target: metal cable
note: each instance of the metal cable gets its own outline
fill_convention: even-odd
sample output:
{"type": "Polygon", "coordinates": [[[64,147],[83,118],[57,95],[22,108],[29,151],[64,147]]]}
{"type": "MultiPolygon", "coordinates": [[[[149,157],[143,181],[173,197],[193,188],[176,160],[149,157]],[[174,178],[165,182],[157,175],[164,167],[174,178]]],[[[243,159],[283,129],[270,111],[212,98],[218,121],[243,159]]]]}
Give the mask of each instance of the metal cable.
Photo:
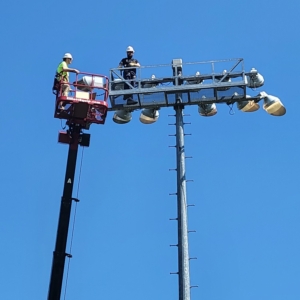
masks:
{"type": "MultiPolygon", "coordinates": [[[[66,274],[66,279],[64,295],[64,300],[66,299],[66,293],[67,289],[68,279],[70,264],[71,253],[72,249],[74,232],[76,216],[77,208],[78,201],[75,202],[75,207],[73,220],[72,233],[71,231],[70,248],[69,253],[70,255],[68,260],[68,264],[66,274]]],[[[82,152],[80,166],[78,181],[76,198],[78,199],[79,193],[80,182],[81,176],[82,167],[84,150],[85,147],[83,147],[82,152]]]]}

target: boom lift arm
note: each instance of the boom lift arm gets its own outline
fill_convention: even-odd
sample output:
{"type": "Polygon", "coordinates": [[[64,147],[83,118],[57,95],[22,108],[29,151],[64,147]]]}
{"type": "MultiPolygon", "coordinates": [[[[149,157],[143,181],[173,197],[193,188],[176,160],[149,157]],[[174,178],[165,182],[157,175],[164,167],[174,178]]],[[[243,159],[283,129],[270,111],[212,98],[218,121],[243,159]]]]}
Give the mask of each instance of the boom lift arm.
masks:
{"type": "Polygon", "coordinates": [[[79,145],[88,147],[90,140],[90,134],[83,133],[83,129],[88,129],[92,123],[99,124],[104,124],[108,108],[107,100],[108,96],[108,78],[104,76],[100,75],[85,73],[78,73],[86,75],[79,79],[77,74],[75,83],[68,83],[72,92],[71,96],[63,96],[63,85],[61,84],[56,97],[54,117],[67,120],[68,131],[60,131],[58,141],[61,143],[69,144],[68,156],[64,184],[63,194],[61,200],[55,248],[53,255],[52,267],[48,295],[48,300],[60,300],[64,273],[65,261],[66,256],[71,257],[66,251],[72,203],[74,201],[80,201],[72,196],[78,149],[79,145]],[[99,95],[103,98],[98,99],[99,95]],[[101,94],[97,95],[100,90],[101,94]]]}

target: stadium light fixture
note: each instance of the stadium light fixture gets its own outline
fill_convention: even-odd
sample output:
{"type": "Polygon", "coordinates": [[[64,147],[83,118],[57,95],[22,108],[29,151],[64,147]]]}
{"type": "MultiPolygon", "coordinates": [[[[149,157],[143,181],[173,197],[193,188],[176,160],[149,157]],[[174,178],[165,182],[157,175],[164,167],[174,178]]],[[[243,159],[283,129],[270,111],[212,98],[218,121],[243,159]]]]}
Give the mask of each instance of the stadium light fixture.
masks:
{"type": "Polygon", "coordinates": [[[116,110],[113,117],[113,121],[118,124],[125,124],[130,122],[132,118],[132,115],[130,111],[124,110],[116,110]]]}
{"type": "Polygon", "coordinates": [[[201,116],[210,117],[208,116],[213,116],[217,114],[217,108],[215,103],[209,104],[205,104],[201,103],[203,104],[198,105],[198,111],[201,116]]]}
{"type": "Polygon", "coordinates": [[[248,87],[253,88],[257,88],[263,86],[264,82],[264,77],[260,74],[259,74],[255,68],[252,68],[250,72],[251,73],[248,77],[247,75],[248,83],[248,87]]]}
{"type": "Polygon", "coordinates": [[[125,84],[121,79],[117,78],[115,78],[112,82],[112,90],[124,90],[124,86],[125,84]]]}
{"type": "Polygon", "coordinates": [[[269,95],[265,92],[260,92],[259,95],[263,100],[264,98],[264,103],[263,107],[265,111],[274,116],[283,116],[286,112],[286,110],[279,98],[271,95],[269,95]]]}
{"type": "MultiPolygon", "coordinates": [[[[158,84],[154,82],[155,83],[148,82],[142,85],[144,86],[141,87],[145,88],[149,88],[156,87],[158,84]]],[[[153,74],[152,76],[151,74],[151,80],[155,80],[156,78],[157,77],[153,74]]]]}
{"type": "Polygon", "coordinates": [[[200,76],[200,72],[198,70],[195,74],[195,76],[196,78],[192,79],[187,80],[185,81],[189,84],[199,84],[203,82],[204,80],[201,78],[197,78],[198,77],[200,76]]]}
{"type": "MultiPolygon", "coordinates": [[[[258,103],[257,103],[253,100],[244,100],[246,101],[237,102],[237,108],[242,111],[245,112],[252,112],[257,111],[260,107],[258,103]]],[[[246,95],[246,99],[248,98],[252,98],[248,95],[246,95]]]]}
{"type": "Polygon", "coordinates": [[[144,124],[151,124],[155,123],[158,119],[159,117],[159,113],[157,109],[152,108],[148,109],[144,108],[145,109],[142,109],[140,116],[140,122],[144,124]]]}

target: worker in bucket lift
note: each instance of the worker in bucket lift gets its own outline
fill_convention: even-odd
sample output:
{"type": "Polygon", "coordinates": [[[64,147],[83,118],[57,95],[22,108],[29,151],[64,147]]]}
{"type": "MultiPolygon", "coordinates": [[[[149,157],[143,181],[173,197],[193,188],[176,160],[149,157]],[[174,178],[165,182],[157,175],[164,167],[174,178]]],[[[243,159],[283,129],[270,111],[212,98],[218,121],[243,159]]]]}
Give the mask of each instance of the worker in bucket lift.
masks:
{"type": "MultiPolygon", "coordinates": [[[[127,56],[121,60],[119,64],[119,68],[123,68],[122,67],[126,68],[130,67],[134,67],[135,68],[127,69],[123,70],[123,78],[126,80],[133,80],[128,82],[129,83],[133,86],[134,84],[134,80],[136,77],[136,67],[140,67],[139,61],[133,58],[134,50],[132,46],[128,46],[126,50],[127,56]]],[[[124,95],[123,100],[127,100],[127,105],[133,105],[138,103],[137,101],[133,100],[133,96],[134,95],[130,94],[128,95],[124,95]]],[[[127,90],[131,88],[125,81],[124,85],[124,89],[127,90]]]]}
{"type": "MultiPolygon", "coordinates": [[[[69,53],[65,53],[63,57],[63,61],[58,65],[56,72],[55,78],[55,82],[60,83],[62,83],[62,92],[61,96],[68,96],[70,90],[69,79],[69,72],[72,72],[77,74],[81,71],[67,67],[72,63],[73,58],[71,54],[69,53]]],[[[59,107],[59,109],[64,109],[63,102],[60,102],[59,107]]]]}

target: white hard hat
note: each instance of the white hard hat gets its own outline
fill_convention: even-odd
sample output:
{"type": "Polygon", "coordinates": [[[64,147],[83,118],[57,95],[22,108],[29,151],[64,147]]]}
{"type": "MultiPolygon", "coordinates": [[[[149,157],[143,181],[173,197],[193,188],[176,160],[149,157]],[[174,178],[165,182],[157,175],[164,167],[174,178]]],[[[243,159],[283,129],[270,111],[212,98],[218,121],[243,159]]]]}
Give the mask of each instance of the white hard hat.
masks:
{"type": "Polygon", "coordinates": [[[126,52],[134,52],[134,50],[132,46],[128,46],[126,50],[126,52]]]}
{"type": "Polygon", "coordinates": [[[69,53],[65,53],[63,57],[64,58],[62,59],[67,58],[73,59],[72,55],[69,53]]]}

